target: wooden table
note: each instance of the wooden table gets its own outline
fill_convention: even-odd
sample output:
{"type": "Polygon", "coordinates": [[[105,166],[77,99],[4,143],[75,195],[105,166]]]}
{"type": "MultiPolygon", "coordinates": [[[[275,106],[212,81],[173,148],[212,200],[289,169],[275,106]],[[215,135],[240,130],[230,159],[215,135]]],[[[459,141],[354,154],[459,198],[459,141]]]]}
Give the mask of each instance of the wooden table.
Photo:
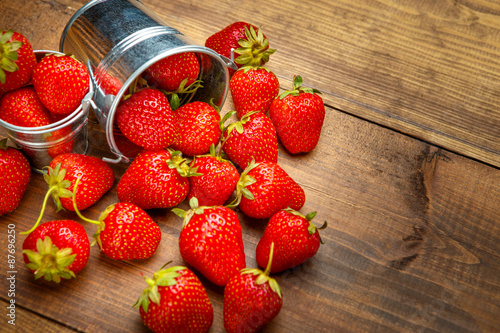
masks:
{"type": "MultiPolygon", "coordinates": [[[[330,223],[321,235],[325,243],[313,259],[276,277],[284,292],[284,306],[278,317],[266,327],[265,332],[391,332],[492,332],[500,330],[500,2],[491,0],[423,0],[209,1],[176,1],[144,0],[144,4],[200,45],[211,34],[237,20],[260,24],[276,51],[268,65],[279,77],[282,89],[289,89],[293,75],[302,75],[305,85],[319,89],[326,105],[326,119],[319,144],[312,153],[292,157],[280,145],[279,164],[305,189],[307,200],[301,212],[317,211],[316,221],[330,223]]],[[[182,223],[169,209],[148,211],[164,233],[158,252],[149,260],[120,262],[109,259],[93,246],[89,263],[76,279],[56,285],[34,280],[21,259],[22,234],[35,221],[47,186],[39,174],[35,174],[18,210],[1,217],[0,229],[2,321],[0,331],[79,332],[147,332],[136,309],[131,308],[145,286],[142,275],[149,276],[167,261],[182,264],[177,241],[182,223]],[[7,228],[15,223],[17,255],[14,297],[8,296],[7,267],[7,228]],[[16,327],[7,324],[6,306],[15,299],[16,327]]],[[[2,0],[0,7],[0,26],[24,33],[36,49],[58,50],[59,38],[70,17],[86,2],[82,0],[2,0]]],[[[266,222],[251,220],[239,213],[244,232],[245,251],[249,267],[256,267],[255,248],[266,222]]],[[[211,332],[223,332],[222,311],[223,290],[202,279],[214,307],[215,319],[211,332]]],[[[90,155],[112,157],[103,140],[101,128],[91,123],[90,155]]],[[[106,206],[117,201],[116,186],[84,214],[95,219],[106,206]]],[[[43,221],[78,217],[72,212],[57,213],[50,204],[43,221]]],[[[113,165],[118,180],[128,165],[113,165]]],[[[233,109],[229,97],[222,112],[233,109]]],[[[90,237],[96,228],[85,224],[90,237]]]]}

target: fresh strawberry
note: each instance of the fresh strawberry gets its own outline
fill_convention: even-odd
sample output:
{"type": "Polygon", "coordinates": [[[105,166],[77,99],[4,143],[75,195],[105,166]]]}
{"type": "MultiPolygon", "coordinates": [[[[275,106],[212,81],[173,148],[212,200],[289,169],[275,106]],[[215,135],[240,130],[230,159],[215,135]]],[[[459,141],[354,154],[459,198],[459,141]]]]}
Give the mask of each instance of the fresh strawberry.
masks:
{"type": "Polygon", "coordinates": [[[265,161],[277,162],[278,156],[278,144],[276,132],[274,126],[270,120],[264,113],[252,111],[244,115],[241,120],[231,124],[224,130],[223,137],[222,148],[230,160],[243,169],[254,159],[256,162],[265,161]]]}
{"type": "Polygon", "coordinates": [[[315,148],[319,140],[325,116],[325,108],[322,98],[317,94],[321,93],[317,89],[306,88],[302,87],[302,78],[296,75],[293,82],[293,90],[284,92],[277,98],[272,103],[269,110],[269,115],[276,128],[277,134],[284,147],[292,154],[304,153],[309,152],[315,148]]]}
{"type": "Polygon", "coordinates": [[[186,198],[189,192],[189,184],[188,177],[193,175],[180,152],[172,152],[162,149],[153,151],[147,150],[143,150],[133,161],[129,166],[120,180],[117,187],[117,194],[120,201],[133,203],[143,209],[160,208],[168,208],[176,206],[186,198]]]}
{"type": "Polygon", "coordinates": [[[177,127],[175,118],[173,112],[166,96],[160,91],[156,89],[146,88],[133,93],[129,98],[119,104],[117,108],[116,120],[119,128],[124,135],[131,141],[140,146],[150,150],[165,148],[171,145],[174,141],[177,134],[177,127]]]}
{"type": "Polygon", "coordinates": [[[7,146],[7,138],[0,140],[0,185],[3,194],[0,203],[0,215],[12,212],[17,208],[28,186],[31,175],[31,170],[30,165],[27,159],[19,150],[7,146]]]}
{"type": "Polygon", "coordinates": [[[272,273],[277,273],[292,268],[301,264],[316,254],[322,242],[318,230],[326,227],[326,222],[322,227],[318,228],[312,223],[312,219],[316,216],[316,211],[305,216],[293,209],[287,208],[276,213],[271,217],[261,238],[257,246],[256,253],[256,259],[259,266],[265,267],[269,260],[269,255],[272,243],[274,243],[274,248],[272,265],[270,271],[272,273]]]}
{"type": "Polygon", "coordinates": [[[51,121],[49,112],[42,103],[38,97],[33,87],[29,86],[7,92],[0,100],[0,118],[6,122],[16,126],[27,127],[36,127],[49,125],[51,121]]]}
{"type": "Polygon", "coordinates": [[[236,189],[236,185],[239,179],[239,174],[235,166],[229,160],[223,159],[220,155],[216,155],[214,145],[210,150],[210,154],[201,156],[196,156],[190,165],[191,169],[196,170],[197,176],[189,177],[190,189],[188,196],[189,199],[196,197],[200,206],[212,206],[223,205],[230,197],[236,189]]]}
{"type": "Polygon", "coordinates": [[[23,243],[22,249],[24,260],[28,267],[35,275],[35,280],[43,276],[45,280],[58,283],[63,279],[68,279],[73,278],[86,266],[90,252],[90,242],[85,230],[82,225],[72,220],[59,220],[43,223],[27,236],[23,243]]]}
{"type": "Polygon", "coordinates": [[[175,150],[181,151],[184,155],[191,156],[200,155],[209,152],[210,146],[215,145],[219,142],[221,135],[221,129],[219,123],[221,119],[218,110],[204,102],[196,101],[184,105],[174,111],[174,115],[177,123],[177,128],[178,134],[171,147],[175,150]]]}
{"type": "Polygon", "coordinates": [[[66,115],[71,113],[77,109],[81,104],[82,100],[89,91],[89,73],[87,67],[81,62],[72,56],[56,54],[49,54],[42,58],[33,71],[33,85],[40,99],[47,109],[53,113],[66,115]]]}
{"type": "MultiPolygon", "coordinates": [[[[254,26],[248,23],[239,21],[233,23],[221,30],[208,37],[205,43],[205,46],[230,59],[232,49],[234,49],[234,61],[238,68],[246,65],[253,66],[261,66],[269,61],[269,56],[275,52],[275,49],[270,49],[267,37],[263,34],[261,29],[254,26]]],[[[234,75],[234,69],[229,69],[231,75],[234,75]]]]}
{"type": "Polygon", "coordinates": [[[198,206],[198,202],[196,198],[191,198],[190,203],[191,209],[187,212],[176,207],[172,211],[185,220],[179,238],[179,247],[182,258],[189,264],[195,268],[205,277],[213,283],[220,286],[224,286],[230,278],[246,266],[244,248],[242,234],[242,229],[238,217],[235,212],[228,208],[223,206],[198,206]]]}
{"type": "Polygon", "coordinates": [[[237,187],[236,199],[228,207],[238,206],[244,214],[250,217],[262,219],[270,217],[280,210],[289,207],[298,210],[305,204],[305,193],[301,186],[292,179],[277,163],[267,161],[257,163],[251,162],[249,166],[243,171],[238,182],[237,187]]]}
{"type": "Polygon", "coordinates": [[[238,333],[243,332],[248,333],[260,331],[263,327],[275,318],[281,310],[283,302],[281,288],[274,278],[269,277],[269,273],[272,259],[271,253],[269,263],[265,271],[247,268],[242,270],[240,274],[234,275],[227,284],[224,291],[223,306],[223,313],[224,327],[228,333],[238,333]]]}
{"type": "Polygon", "coordinates": [[[212,305],[204,287],[199,279],[192,271],[185,267],[181,266],[174,266],[167,268],[163,268],[155,273],[152,278],[145,278],[148,287],[143,290],[142,294],[133,307],[139,308],[139,312],[144,324],[154,332],[163,333],[203,333],[208,331],[212,325],[214,315],[212,305]]]}
{"type": "Polygon", "coordinates": [[[49,187],[49,191],[55,203],[58,210],[64,209],[74,211],[72,199],[72,193],[75,183],[79,178],[79,190],[76,199],[78,209],[83,210],[89,207],[95,203],[113,186],[115,179],[114,171],[106,162],[96,157],[73,153],[59,155],[53,159],[47,168],[47,173],[43,176],[49,187]]]}
{"type": "Polygon", "coordinates": [[[127,138],[119,129],[116,124],[114,124],[113,135],[114,140],[117,147],[121,154],[129,158],[135,158],[144,148],[134,143],[127,138]]]}
{"type": "Polygon", "coordinates": [[[239,69],[231,78],[229,87],[238,119],[242,119],[245,114],[252,111],[258,111],[267,113],[272,102],[279,94],[279,81],[274,73],[264,67],[256,67],[246,66],[239,69]]]}
{"type": "Polygon", "coordinates": [[[98,82],[97,83],[98,85],[102,90],[105,95],[117,95],[122,87],[122,84],[119,79],[114,76],[113,76],[106,71],[104,70],[96,74],[98,78],[98,82]]]}
{"type": "MultiPolygon", "coordinates": [[[[101,214],[98,221],[92,220],[85,217],[80,213],[76,205],[76,201],[73,201],[74,209],[78,216],[83,220],[99,226],[94,236],[96,242],[103,253],[111,258],[119,260],[129,260],[150,258],[156,251],[161,239],[161,231],[159,227],[144,210],[131,203],[121,202],[108,206],[101,214]]],[[[73,198],[76,197],[79,180],[76,181],[73,193],[73,198]]]]}
{"type": "Polygon", "coordinates": [[[69,125],[53,131],[44,135],[45,141],[54,143],[49,148],[48,146],[47,152],[50,157],[54,158],[59,155],[64,154],[70,153],[73,151],[74,143],[74,139],[71,138],[71,129],[72,131],[71,125],[69,125]]]}
{"type": "Polygon", "coordinates": [[[11,30],[5,31],[0,30],[0,96],[6,92],[20,88],[26,84],[31,80],[33,70],[37,63],[36,57],[30,44],[26,37],[19,33],[11,30]]]}
{"type": "Polygon", "coordinates": [[[198,78],[200,70],[200,65],[195,53],[189,52],[185,52],[172,55],[162,59],[147,68],[144,74],[144,77],[148,82],[150,86],[169,91],[176,91],[180,87],[182,82],[185,80],[184,85],[186,87],[194,83],[198,78]]]}

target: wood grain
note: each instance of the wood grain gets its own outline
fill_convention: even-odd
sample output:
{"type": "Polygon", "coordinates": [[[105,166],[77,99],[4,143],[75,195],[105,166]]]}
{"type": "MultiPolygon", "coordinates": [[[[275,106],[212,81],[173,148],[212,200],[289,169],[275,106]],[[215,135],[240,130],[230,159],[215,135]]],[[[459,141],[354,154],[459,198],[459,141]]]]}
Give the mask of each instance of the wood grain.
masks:
{"type": "MultiPolygon", "coordinates": [[[[323,91],[327,112],[321,139],[315,150],[307,155],[291,156],[280,146],[279,163],[306,191],[306,203],[301,212],[317,211],[316,224],[328,221],[328,228],[321,233],[325,243],[315,257],[298,267],[275,276],[284,291],[284,307],[279,315],[263,332],[492,332],[500,328],[500,170],[489,165],[498,165],[498,90],[499,4],[485,1],[365,1],[270,2],[260,6],[253,2],[220,1],[216,2],[147,0],[143,2],[174,24],[197,43],[202,43],[208,35],[237,19],[262,24],[277,50],[269,65],[279,77],[284,89],[289,87],[293,74],[301,74],[307,84],[323,91]]],[[[89,263],[76,279],[56,285],[34,280],[21,259],[22,231],[27,230],[37,218],[46,186],[40,174],[34,175],[18,210],[0,217],[0,253],[6,253],[8,224],[14,224],[17,232],[16,293],[18,331],[44,330],[58,332],[147,332],[136,309],[131,308],[145,286],[144,276],[149,276],[166,262],[185,264],[180,256],[177,241],[182,223],[170,210],[155,209],[148,212],[162,229],[162,241],[156,255],[145,261],[113,261],[92,247],[89,263]]],[[[0,24],[24,32],[37,49],[57,49],[60,34],[71,15],[86,2],[69,0],[24,1],[4,0],[0,5],[0,24]]],[[[255,249],[267,221],[249,219],[238,212],[244,231],[245,252],[248,266],[256,268],[255,249]]],[[[206,288],[215,310],[214,324],[210,332],[223,332],[222,316],[223,289],[212,284],[198,274],[206,288]]],[[[89,155],[111,156],[99,124],[91,123],[89,155]]],[[[108,205],[117,201],[115,185],[97,204],[82,212],[94,220],[108,205]]],[[[6,259],[0,262],[0,302],[7,304],[6,259]]],[[[69,218],[79,220],[72,212],[56,213],[53,205],[49,205],[42,221],[69,218]]],[[[113,165],[118,180],[128,165],[113,165]]],[[[96,228],[84,223],[90,237],[96,228]]],[[[230,98],[222,110],[226,112],[232,109],[230,98]]]]}

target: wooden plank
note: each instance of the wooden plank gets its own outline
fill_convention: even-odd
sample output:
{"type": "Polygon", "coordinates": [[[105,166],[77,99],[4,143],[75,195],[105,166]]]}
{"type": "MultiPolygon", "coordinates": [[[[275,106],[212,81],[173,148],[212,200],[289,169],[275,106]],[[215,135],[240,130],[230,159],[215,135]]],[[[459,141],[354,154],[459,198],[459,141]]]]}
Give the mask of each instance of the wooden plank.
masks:
{"type": "MultiPolygon", "coordinates": [[[[306,3],[297,3],[296,26],[291,23],[291,8],[279,14],[277,2],[256,9],[245,2],[163,2],[150,0],[146,2],[199,43],[212,31],[238,19],[264,21],[279,50],[270,65],[280,77],[285,88],[293,74],[302,74],[308,83],[322,90],[329,105],[320,144],[311,154],[289,156],[280,145],[279,164],[305,188],[307,199],[302,212],[317,211],[316,222],[328,221],[329,227],[321,233],[325,242],[316,257],[300,266],[276,276],[284,292],[285,302],[281,314],[263,331],[268,332],[392,331],[453,331],[488,332],[499,328],[500,262],[500,170],[350,115],[337,109],[359,115],[375,105],[373,112],[383,120],[367,118],[394,128],[401,120],[385,106],[399,91],[391,85],[396,74],[381,75],[402,60],[387,61],[391,66],[370,67],[368,61],[378,42],[356,47],[356,38],[370,32],[369,26],[389,29],[388,8],[393,8],[394,19],[401,28],[403,16],[416,17],[411,9],[417,3],[355,2],[319,2],[316,6],[328,14],[331,7],[336,21],[330,21],[315,12],[316,8],[306,3]],[[302,41],[312,53],[286,42],[284,36],[295,31],[311,31],[311,40],[302,41]],[[342,48],[333,50],[334,60],[343,66],[329,65],[331,45],[337,45],[339,40],[346,44],[342,48]],[[369,3],[380,17],[368,19],[367,12],[362,11],[369,3]],[[301,21],[308,9],[315,20],[301,21]],[[337,31],[334,35],[322,36],[324,32],[337,31]],[[378,81],[368,79],[377,74],[378,81]],[[384,93],[384,86],[393,88],[384,93]]],[[[19,317],[19,328],[54,323],[82,332],[146,332],[137,311],[131,308],[144,286],[142,274],[149,276],[167,261],[183,265],[177,243],[182,221],[168,210],[150,210],[150,214],[161,228],[163,238],[158,252],[150,259],[143,261],[112,261],[93,247],[88,265],[75,280],[56,285],[34,280],[22,263],[20,251],[24,237],[17,234],[17,278],[19,289],[16,300],[27,316],[19,317]]],[[[0,24],[28,32],[37,48],[57,49],[61,30],[69,18],[85,1],[24,1],[4,0],[0,6],[6,15],[0,18],[0,24]]],[[[28,229],[37,217],[46,187],[40,175],[35,175],[19,209],[0,218],[0,252],[7,248],[7,228],[12,222],[18,232],[28,229]]],[[[255,267],[255,248],[266,222],[253,220],[238,213],[244,229],[245,250],[248,266],[255,267]]],[[[201,277],[215,309],[215,320],[211,332],[222,332],[222,308],[223,290],[201,277]]],[[[97,124],[91,124],[90,155],[109,156],[105,139],[97,124]]],[[[115,186],[101,201],[83,213],[92,219],[117,199],[115,186]]],[[[50,204],[43,221],[77,217],[71,212],[56,213],[50,204]]],[[[2,260],[0,275],[2,290],[1,301],[6,302],[6,260],[2,260]]],[[[406,97],[419,82],[403,80],[399,90],[406,97]]],[[[436,86],[443,83],[445,74],[456,79],[459,73],[436,73],[436,86]]],[[[451,104],[451,97],[443,93],[444,85],[440,91],[443,96],[433,106],[451,104]]],[[[486,89],[483,101],[491,103],[493,84],[486,89]]],[[[393,69],[407,79],[416,73],[405,73],[401,64],[393,69]]],[[[492,83],[491,73],[486,78],[470,77],[471,81],[492,83]]],[[[118,180],[127,165],[113,165],[118,180]]],[[[430,5],[427,17],[439,9],[430,6],[431,2],[419,1],[419,6],[430,5]]],[[[420,49],[431,37],[424,35],[415,42],[420,49]]],[[[480,61],[474,71],[484,74],[485,62],[480,61]]],[[[475,33],[482,26],[475,24],[464,35],[475,33]]],[[[402,42],[403,36],[389,35],[394,43],[402,42]]],[[[373,30],[374,41],[382,37],[382,31],[373,30]]],[[[94,226],[84,224],[90,237],[95,230],[94,226]]],[[[463,92],[475,85],[464,82],[463,90],[452,88],[463,92]]],[[[228,112],[232,107],[229,100],[222,112],[228,112]]],[[[485,41],[484,57],[491,53],[485,41]]],[[[409,52],[417,61],[416,50],[409,52]]],[[[475,2],[486,7],[495,4],[475,2]]],[[[459,62],[467,56],[458,54],[459,62]]],[[[392,52],[397,47],[388,43],[392,52]]],[[[442,28],[452,25],[448,20],[442,28]]]]}
{"type": "Polygon", "coordinates": [[[8,309],[5,314],[7,319],[6,321],[2,323],[2,332],[46,332],[60,333],[75,332],[70,328],[69,328],[64,324],[55,322],[49,319],[40,316],[33,312],[18,306],[14,303],[14,308],[9,298],[8,302],[0,298],[0,302],[2,309],[8,309]]]}

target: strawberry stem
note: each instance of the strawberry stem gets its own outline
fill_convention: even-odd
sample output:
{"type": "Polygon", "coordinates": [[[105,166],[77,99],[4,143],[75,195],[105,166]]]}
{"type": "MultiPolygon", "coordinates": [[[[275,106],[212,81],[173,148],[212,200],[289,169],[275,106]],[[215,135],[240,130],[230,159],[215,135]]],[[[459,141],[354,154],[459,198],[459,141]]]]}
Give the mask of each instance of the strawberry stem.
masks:
{"type": "Polygon", "coordinates": [[[83,216],[79,210],[78,210],[76,202],[76,197],[77,189],[80,179],[81,178],[77,178],[74,186],[72,199],[73,207],[78,217],[84,221],[97,225],[101,226],[101,222],[99,221],[89,219],[83,216]]]}
{"type": "Polygon", "coordinates": [[[265,270],[263,274],[267,275],[268,276],[271,270],[273,256],[274,248],[274,242],[271,243],[269,258],[268,263],[265,270]]]}
{"type": "Polygon", "coordinates": [[[45,196],[42,204],[42,208],[38,218],[34,225],[30,230],[23,232],[21,232],[21,235],[24,235],[29,234],[35,230],[39,224],[43,216],[46,206],[48,199],[53,191],[57,190],[58,189],[58,185],[52,185],[54,186],[50,187],[45,196]]]}

